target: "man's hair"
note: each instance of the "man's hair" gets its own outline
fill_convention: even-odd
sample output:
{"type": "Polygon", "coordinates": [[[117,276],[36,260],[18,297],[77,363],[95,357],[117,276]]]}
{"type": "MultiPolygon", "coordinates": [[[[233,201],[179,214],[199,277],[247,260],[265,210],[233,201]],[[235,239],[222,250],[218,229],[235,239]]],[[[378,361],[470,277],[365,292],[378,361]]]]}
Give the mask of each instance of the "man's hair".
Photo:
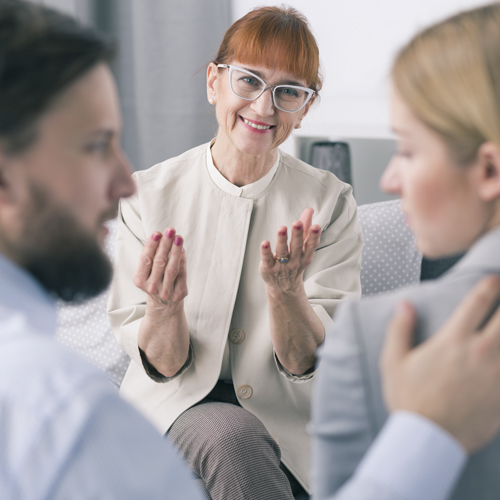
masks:
{"type": "Polygon", "coordinates": [[[0,0],[0,144],[8,154],[20,153],[29,147],[36,138],[37,123],[42,114],[47,110],[62,91],[100,62],[109,62],[115,54],[114,44],[106,37],[90,28],[82,26],[72,18],[45,7],[18,0],[0,0]]]}

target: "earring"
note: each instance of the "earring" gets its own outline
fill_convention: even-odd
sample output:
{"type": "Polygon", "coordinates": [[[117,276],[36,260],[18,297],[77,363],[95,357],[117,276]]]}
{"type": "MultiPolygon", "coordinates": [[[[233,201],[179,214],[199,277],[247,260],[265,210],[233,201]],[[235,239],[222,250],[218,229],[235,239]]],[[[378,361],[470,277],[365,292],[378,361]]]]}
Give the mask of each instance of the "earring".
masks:
{"type": "Polygon", "coordinates": [[[295,127],[295,129],[300,129],[301,127],[301,123],[298,123],[295,127]]]}
{"type": "Polygon", "coordinates": [[[216,104],[215,103],[214,99],[211,98],[207,101],[212,105],[216,104]]]}

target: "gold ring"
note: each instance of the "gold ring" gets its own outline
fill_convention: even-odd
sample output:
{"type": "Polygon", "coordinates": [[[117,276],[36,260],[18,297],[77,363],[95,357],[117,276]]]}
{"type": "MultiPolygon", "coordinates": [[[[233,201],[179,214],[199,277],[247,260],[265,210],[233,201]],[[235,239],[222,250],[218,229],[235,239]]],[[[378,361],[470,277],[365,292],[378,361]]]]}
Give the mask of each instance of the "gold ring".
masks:
{"type": "Polygon", "coordinates": [[[284,263],[288,262],[289,258],[290,257],[284,257],[280,258],[276,256],[275,257],[275,261],[280,263],[284,263]]]}

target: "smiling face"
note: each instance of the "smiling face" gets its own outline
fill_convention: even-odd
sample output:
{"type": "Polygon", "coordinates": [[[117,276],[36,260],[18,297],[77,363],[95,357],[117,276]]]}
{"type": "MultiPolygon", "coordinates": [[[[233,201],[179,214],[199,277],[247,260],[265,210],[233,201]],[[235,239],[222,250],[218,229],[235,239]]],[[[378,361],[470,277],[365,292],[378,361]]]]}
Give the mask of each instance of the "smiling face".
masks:
{"type": "MultiPolygon", "coordinates": [[[[208,69],[207,78],[207,88],[208,98],[214,100],[216,104],[216,115],[219,126],[217,140],[224,143],[229,148],[234,148],[240,152],[255,156],[262,156],[274,150],[287,139],[291,133],[300,123],[309,110],[311,102],[299,111],[294,113],[285,112],[276,108],[273,104],[271,90],[267,90],[258,98],[252,101],[240,98],[233,93],[229,83],[228,70],[224,68],[217,68],[216,64],[211,63],[208,69]]],[[[287,84],[307,87],[306,81],[282,70],[278,70],[245,64],[234,61],[231,64],[252,72],[264,80],[270,85],[287,84]]]]}
{"type": "Polygon", "coordinates": [[[418,248],[425,255],[432,258],[454,254],[468,249],[478,237],[499,224],[497,193],[498,175],[496,163],[498,147],[486,142],[478,152],[477,157],[471,165],[462,166],[453,161],[444,140],[420,121],[395,92],[392,99],[392,125],[397,138],[398,150],[380,180],[383,191],[400,196],[402,200],[402,209],[406,216],[408,224],[415,234],[418,248]]]}
{"type": "MultiPolygon", "coordinates": [[[[101,63],[79,79],[65,91],[39,121],[36,140],[26,151],[10,156],[0,151],[0,251],[9,258],[29,270],[51,291],[65,298],[95,294],[106,284],[98,274],[105,271],[104,257],[101,247],[107,233],[103,222],[115,216],[119,199],[131,195],[135,189],[130,173],[130,167],[120,147],[121,120],[114,80],[108,67],[101,63]],[[93,268],[98,283],[90,283],[93,268]]],[[[109,279],[110,270],[104,280],[109,279]]]]}

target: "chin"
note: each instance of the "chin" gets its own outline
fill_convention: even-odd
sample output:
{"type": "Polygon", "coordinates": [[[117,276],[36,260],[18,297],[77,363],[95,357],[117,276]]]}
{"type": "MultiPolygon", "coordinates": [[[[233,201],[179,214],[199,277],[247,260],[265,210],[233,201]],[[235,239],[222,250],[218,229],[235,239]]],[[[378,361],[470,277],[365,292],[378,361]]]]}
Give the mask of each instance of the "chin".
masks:
{"type": "Polygon", "coordinates": [[[97,240],[98,244],[102,249],[104,247],[105,241],[109,233],[109,229],[104,225],[100,225],[98,229],[97,240]]]}

